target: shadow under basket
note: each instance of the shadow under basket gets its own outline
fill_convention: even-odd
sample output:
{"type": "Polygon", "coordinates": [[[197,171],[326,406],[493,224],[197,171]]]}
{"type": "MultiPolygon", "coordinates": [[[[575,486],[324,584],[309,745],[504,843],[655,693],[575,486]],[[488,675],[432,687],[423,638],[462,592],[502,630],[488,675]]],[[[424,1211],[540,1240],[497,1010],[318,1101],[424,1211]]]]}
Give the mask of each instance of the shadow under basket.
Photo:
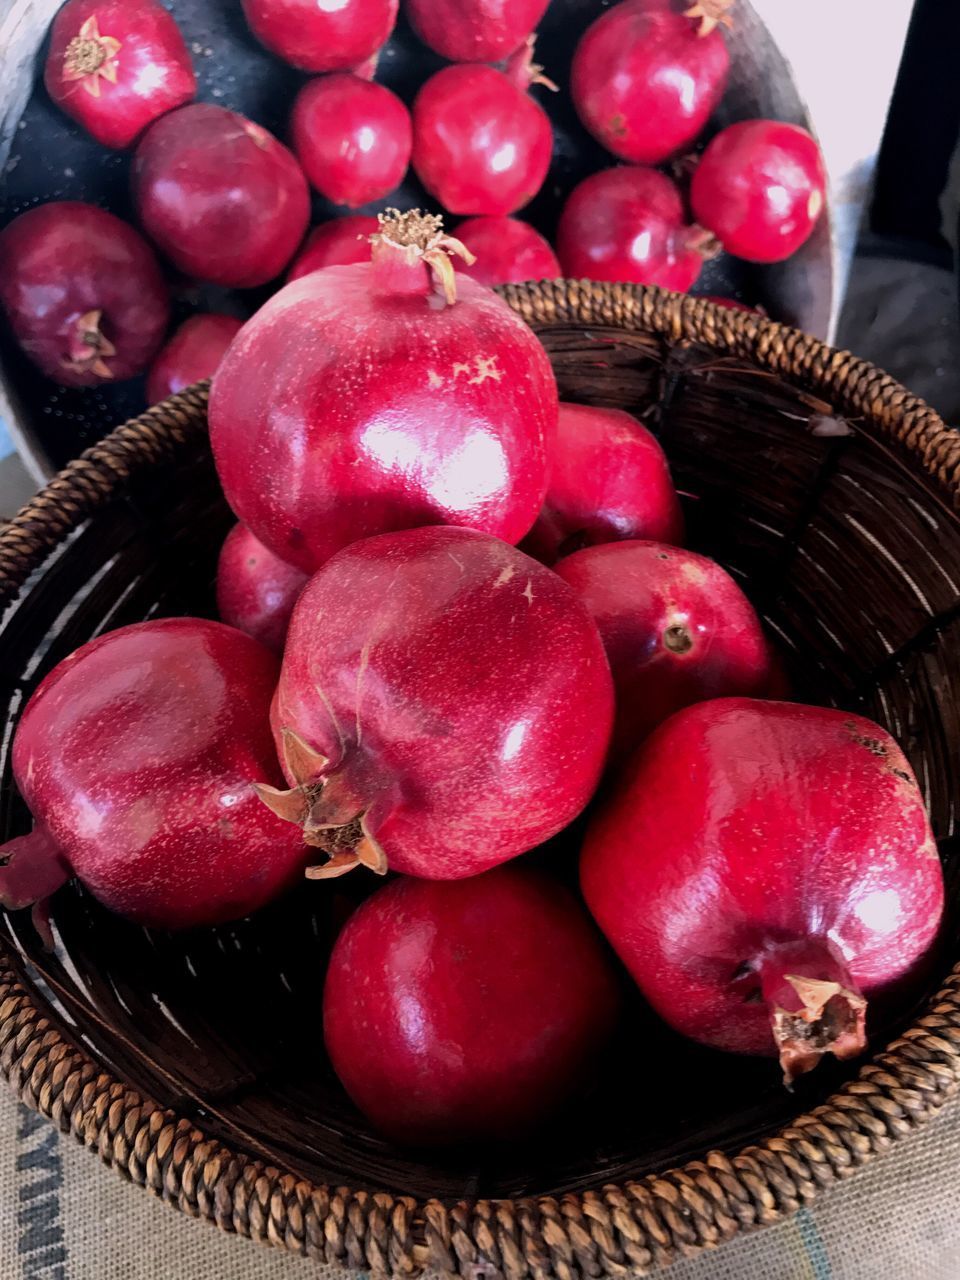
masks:
{"type": "MultiPolygon", "coordinates": [[[[560,281],[504,287],[503,296],[536,330],[551,356],[563,398],[630,409],[660,436],[685,499],[689,545],[718,559],[743,583],[781,649],[799,697],[862,712],[887,726],[909,755],[928,805],[948,879],[948,917],[924,985],[891,1010],[874,1011],[870,1055],[856,1064],[825,1064],[788,1095],[773,1061],[724,1056],[679,1040],[635,1003],[601,1080],[533,1141],[497,1151],[407,1152],[378,1139],[346,1099],[324,1057],[320,1029],[323,968],[334,934],[363,879],[306,885],[248,922],[186,935],[152,933],[113,917],[73,884],[53,899],[56,951],[46,952],[26,912],[0,917],[0,1066],[21,1097],[130,1178],[194,1216],[322,1261],[405,1276],[427,1268],[472,1277],[596,1277],[648,1271],[793,1211],[923,1122],[942,1105],[960,1080],[957,800],[960,782],[960,441],[929,408],[876,368],[766,319],[653,289],[560,281]]],[[[203,386],[182,393],[121,428],[67,467],[0,533],[0,663],[7,707],[0,817],[4,837],[26,831],[29,819],[9,775],[11,730],[28,695],[52,665],[97,633],[158,614],[212,614],[216,554],[231,520],[209,460],[203,386]]]]}

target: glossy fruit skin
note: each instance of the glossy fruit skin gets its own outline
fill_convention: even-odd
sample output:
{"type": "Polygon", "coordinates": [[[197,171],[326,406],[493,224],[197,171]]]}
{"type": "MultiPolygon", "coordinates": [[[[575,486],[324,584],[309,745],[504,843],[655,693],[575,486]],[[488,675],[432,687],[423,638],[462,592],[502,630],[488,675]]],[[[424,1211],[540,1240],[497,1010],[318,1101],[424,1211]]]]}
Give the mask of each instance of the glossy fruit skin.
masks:
{"type": "Polygon", "coordinates": [[[281,654],[293,608],[307,580],[307,575],[274,555],[242,524],[237,523],[226,537],[219,556],[216,585],[217,610],[223,622],[249,635],[272,651],[281,654]]]}
{"type": "Polygon", "coordinates": [[[630,539],[646,539],[679,544],[683,541],[684,523],[679,501],[665,456],[655,437],[634,416],[624,411],[563,402],[560,406],[554,463],[544,507],[524,544],[524,550],[545,564],[553,564],[562,557],[590,545],[630,539]]]}
{"type": "Polygon", "coordinates": [[[347,1092],[375,1126],[398,1142],[434,1145],[514,1139],[532,1130],[581,1086],[602,1053],[614,1025],[619,1003],[618,982],[602,943],[581,906],[566,889],[537,871],[510,865],[458,884],[400,878],[363,903],[346,923],[333,950],[324,991],[324,1036],[330,1059],[347,1092]]]}
{"type": "Polygon", "coordinates": [[[472,265],[457,263],[457,270],[490,287],[505,283],[558,278],[561,274],[560,265],[548,242],[530,225],[516,218],[483,216],[469,219],[456,226],[454,234],[477,258],[472,265]]]}
{"type": "Polygon", "coordinates": [[[653,8],[647,0],[624,0],[594,21],[577,46],[571,70],[571,94],[577,111],[586,128],[615,156],[635,164],[657,164],[695,141],[722,98],[728,78],[729,54],[719,27],[702,37],[694,20],[665,8],[653,8]]]}
{"type": "Polygon", "coordinates": [[[549,0],[406,0],[406,14],[417,35],[432,49],[451,62],[498,62],[512,54],[534,30],[548,7],[549,0]]]}
{"type": "Polygon", "coordinates": [[[45,85],[54,103],[101,144],[120,150],[131,146],[147,126],[162,115],[193,100],[197,88],[189,53],[174,18],[156,0],[68,0],[54,17],[44,76],[45,85]],[[84,74],[85,58],[94,69],[84,74]]]}
{"type": "Polygon", "coordinates": [[[690,190],[691,205],[697,221],[714,233],[728,252],[751,262],[768,263],[783,261],[797,251],[810,236],[825,206],[826,178],[820,148],[808,132],[798,126],[770,120],[750,120],[726,127],[710,142],[694,172],[690,190]]]}
{"type": "Polygon", "coordinates": [[[290,267],[287,276],[288,284],[316,270],[329,266],[350,265],[370,261],[369,237],[377,231],[378,223],[376,216],[350,215],[321,223],[312,229],[290,267]]]}
{"type": "Polygon", "coordinates": [[[639,167],[619,167],[592,174],[573,189],[562,211],[555,244],[565,277],[650,284],[682,292],[690,289],[698,277],[704,257],[695,245],[702,235],[686,224],[682,199],[673,181],[655,170],[639,167]]]}
{"type": "Polygon", "coordinates": [[[233,316],[215,313],[204,313],[190,317],[181,324],[163,348],[152,365],[146,387],[148,404],[153,405],[181,391],[199,381],[212,377],[231,342],[244,323],[233,316]]]}
{"type": "Polygon", "coordinates": [[[697,295],[703,300],[728,309],[748,313],[762,315],[763,313],[760,308],[752,306],[735,299],[719,295],[697,295]]]}
{"type": "Polygon", "coordinates": [[[13,746],[13,776],[33,815],[65,853],[77,877],[104,905],[137,922],[166,929],[210,925],[244,916],[273,898],[302,874],[305,852],[295,829],[269,813],[250,784],[278,776],[267,716],[277,670],[275,657],[247,636],[216,622],[174,617],[127,626],[87,643],[53,669],[32,696],[19,721],[13,746]]]}
{"type": "Polygon", "coordinates": [[[189,105],[167,115],[150,127],[136,150],[133,171],[133,192],[138,215],[145,230],[177,268],[189,276],[229,287],[252,288],[273,279],[283,270],[300,244],[307,227],[310,209],[307,185],[296,159],[270,133],[237,113],[206,103],[189,105]]]}
{"type": "Polygon", "coordinates": [[[152,249],[135,230],[115,216],[92,205],[70,201],[40,205],[21,214],[0,233],[0,299],[18,343],[45,375],[65,386],[82,387],[129,378],[144,371],[162,343],[170,315],[169,293],[152,249]],[[99,312],[98,332],[109,342],[102,352],[82,340],[88,322],[83,318],[99,312]]]}
{"type": "Polygon", "coordinates": [[[364,812],[364,831],[381,846],[390,869],[431,879],[457,879],[482,872],[540,844],[572,821],[591,797],[603,767],[613,713],[612,681],[596,627],[573,593],[555,574],[499,539],[464,529],[434,526],[394,533],[356,543],[340,552],[311,579],[293,612],[273,714],[275,734],[284,755],[283,729],[290,730],[329,761],[328,767],[305,781],[326,783],[310,815],[314,827],[344,824],[364,812]]]}
{"type": "Polygon", "coordinates": [[[735,695],[762,697],[768,693],[772,672],[769,645],[753,606],[733,579],[716,562],[688,550],[652,541],[624,541],[586,548],[560,561],[555,570],[576,592],[597,623],[612,670],[617,696],[617,718],[611,756],[621,759],[672,713],[697,701],[735,695]]]}
{"type": "Polygon", "coordinates": [[[321,195],[337,204],[353,208],[384,198],[402,182],[410,160],[412,141],[410,114],[401,100],[383,85],[344,72],[323,76],[306,84],[296,97],[291,120],[292,147],[308,179],[321,195]]]}
{"type": "Polygon", "coordinates": [[[934,941],[943,908],[943,879],[935,845],[910,766],[892,738],[870,720],[837,710],[734,698],[701,703],[671,716],[630,761],[615,791],[593,817],[581,857],[581,885],[589,908],[652,1006],[677,1031],[718,1048],[746,1054],[774,1051],[768,1002],[789,972],[815,977],[821,972],[843,974],[843,985],[869,998],[909,972],[934,941]]]}
{"type": "Polygon", "coordinates": [[[223,489],[236,515],[281,558],[311,573],[343,546],[378,532],[448,522],[479,529],[515,543],[529,530],[542,504],[556,425],[556,385],[546,354],[528,327],[489,289],[457,275],[457,302],[440,307],[424,263],[393,264],[377,261],[315,272],[283,288],[244,326],[214,379],[210,408],[211,439],[223,489]]]}
{"type": "Polygon", "coordinates": [[[450,213],[466,215],[507,215],[525,206],[540,189],[548,171],[552,150],[552,133],[549,118],[539,105],[504,73],[486,65],[457,65],[443,68],[424,83],[413,104],[413,167],[424,186],[450,213]]]}
{"type": "Polygon", "coordinates": [[[276,55],[299,69],[310,72],[328,72],[353,69],[366,61],[379,50],[391,34],[396,20],[399,0],[344,0],[337,4],[318,4],[316,0],[241,0],[247,22],[256,38],[276,55]]]}

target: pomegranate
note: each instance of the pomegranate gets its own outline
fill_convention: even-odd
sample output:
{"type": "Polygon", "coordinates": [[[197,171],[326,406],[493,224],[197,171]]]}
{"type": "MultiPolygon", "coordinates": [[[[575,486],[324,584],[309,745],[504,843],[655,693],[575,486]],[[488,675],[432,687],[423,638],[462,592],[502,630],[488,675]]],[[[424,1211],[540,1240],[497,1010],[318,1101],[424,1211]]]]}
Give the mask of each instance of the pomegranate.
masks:
{"type": "Polygon", "coordinates": [[[673,712],[692,703],[726,695],[765,696],[772,677],[770,650],[760,622],[744,593],[718,564],[696,553],[653,541],[623,541],[584,549],[559,562],[555,570],[575,590],[597,623],[610,663],[617,695],[617,715],[612,752],[616,758],[625,754],[673,712]]]}
{"type": "Polygon", "coordinates": [[[740,122],[724,129],[710,142],[693,174],[690,191],[692,209],[697,220],[714,233],[727,251],[748,261],[763,263],[779,262],[789,257],[809,238],[825,205],[826,176],[819,147],[809,133],[799,126],[763,119],[740,122]]]}
{"type": "Polygon", "coordinates": [[[741,1053],[778,1052],[787,1083],[830,1052],[843,1059],[864,1050],[866,1001],[909,973],[934,942],[945,900],[940,862],[913,773],[896,743],[883,729],[864,718],[832,709],[730,698],[691,706],[668,719],[631,760],[616,791],[594,817],[581,857],[581,883],[588,905],[652,1006],[677,1030],[708,1045],[741,1053]]]}
{"type": "Polygon", "coordinates": [[[17,727],[13,749],[13,776],[38,825],[35,833],[4,846],[9,861],[0,872],[0,902],[20,906],[51,891],[72,873],[107,907],[148,926],[175,928],[214,924],[243,916],[269,901],[302,873],[305,852],[298,832],[265,809],[251,783],[277,771],[267,715],[277,673],[275,657],[252,639],[217,622],[173,617],[128,626],[87,643],[53,669],[29,700],[17,727]]]}
{"type": "Polygon", "coordinates": [[[337,73],[309,81],[295,98],[291,124],[293,148],[309,181],[323,196],[337,204],[355,207],[375,201],[392,192],[402,182],[410,160],[412,142],[410,114],[400,99],[384,86],[351,74],[337,73]]]}
{"type": "Polygon", "coordinates": [[[413,103],[413,166],[425,189],[453,214],[507,215],[526,205],[540,189],[548,171],[552,150],[552,131],[547,114],[526,92],[532,83],[547,83],[531,60],[533,45],[525,45],[509,58],[505,72],[481,65],[457,65],[444,68],[425,82],[413,103]]]}
{"type": "Polygon", "coordinates": [[[233,316],[210,313],[192,316],[182,323],[157,357],[149,373],[146,387],[148,404],[155,404],[202,380],[212,377],[230,343],[242,326],[242,322],[233,316]]]}
{"type": "Polygon", "coordinates": [[[196,90],[196,81],[189,54],[175,20],[157,0],[70,0],[58,11],[52,25],[44,79],[50,99],[100,143],[119,150],[131,146],[150,123],[167,112],[193,100],[196,90]]]}
{"type": "Polygon", "coordinates": [[[279,57],[306,72],[326,72],[353,69],[368,61],[389,38],[396,20],[399,0],[254,0],[242,0],[243,10],[250,28],[259,41],[279,57]]]}
{"type": "Polygon", "coordinates": [[[71,201],[43,204],[21,214],[0,233],[0,299],[18,343],[45,375],[66,386],[83,387],[136,376],[147,367],[163,340],[170,313],[169,294],[152,249],[135,230],[115,216],[91,205],[71,201]]]}
{"type": "Polygon", "coordinates": [[[586,914],[567,890],[541,873],[510,865],[458,884],[400,878],[372,895],[348,920],[333,949],[324,990],[324,1036],[331,1062],[350,1096],[376,1127],[398,1141],[440,1145],[513,1139],[530,1131],[582,1085],[614,1029],[619,1003],[618,979],[586,914]]]}
{"type": "Polygon", "coordinates": [[[703,10],[720,11],[727,6],[710,0],[683,15],[648,0],[624,0],[595,20],[578,43],[571,70],[571,93],[576,110],[587,129],[613,154],[632,163],[656,164],[694,142],[722,98],[728,78],[729,58],[726,43],[714,17],[704,16],[703,10]]]}
{"type": "Polygon", "coordinates": [[[243,328],[215,377],[210,406],[211,440],[225,494],[236,514],[275,554],[309,572],[319,567],[341,546],[378,532],[438,523],[464,524],[516,542],[529,530],[543,501],[557,417],[556,385],[546,354],[528,327],[490,289],[455,275],[447,252],[468,253],[459,243],[442,235],[439,217],[392,211],[373,240],[371,263],[319,270],[283,288],[243,328]]]}
{"type": "Polygon", "coordinates": [[[351,215],[326,221],[318,225],[311,231],[290,268],[287,277],[289,283],[324,267],[355,264],[370,261],[370,236],[376,234],[379,224],[376,216],[351,215]]]}
{"type": "Polygon", "coordinates": [[[761,315],[765,314],[760,307],[751,306],[738,300],[726,296],[716,295],[699,295],[703,300],[728,309],[755,314],[761,315]]]}
{"type": "Polygon", "coordinates": [[[702,228],[687,225],[681,196],[672,180],[655,170],[639,167],[619,167],[592,174],[573,189],[561,213],[555,247],[566,277],[648,284],[684,292],[696,282],[705,258],[712,252],[711,237],[702,228]]]}
{"type": "Polygon", "coordinates": [[[218,284],[246,289],[267,283],[285,267],[302,240],[310,216],[307,184],[293,155],[268,132],[240,114],[206,103],[189,105],[167,115],[150,127],[136,150],[133,172],[134,199],[143,228],[184,274],[218,284]]]}
{"type": "Polygon", "coordinates": [[[216,587],[217,608],[223,622],[248,634],[270,649],[281,653],[294,605],[308,578],[303,572],[281,560],[259,542],[245,526],[238,523],[227,536],[219,556],[216,587]]]}
{"type": "Polygon", "coordinates": [[[481,283],[492,287],[504,283],[557,278],[561,273],[558,261],[546,239],[527,223],[508,217],[476,217],[462,222],[456,229],[456,237],[476,258],[475,263],[458,265],[458,269],[481,283]]]}
{"type": "Polygon", "coordinates": [[[457,527],[426,527],[367,539],[342,550],[310,580],[294,610],[272,716],[290,790],[281,794],[262,787],[263,798],[281,815],[303,826],[305,839],[331,856],[318,875],[341,874],[361,862],[382,874],[387,868],[432,879],[457,879],[484,871],[539,844],[572,821],[588,801],[598,781],[608,743],[613,711],[612,682],[597,629],[573,591],[555,574],[498,538],[457,527]]]}
{"type": "Polygon", "coordinates": [[[553,469],[544,506],[522,549],[544,563],[553,564],[560,557],[590,545],[628,539],[645,538],[680,544],[683,537],[683,517],[666,459],[655,437],[632,415],[624,411],[561,402],[553,469]]]}
{"type": "Polygon", "coordinates": [[[549,0],[407,0],[406,13],[415,31],[429,47],[451,62],[496,62],[506,58],[522,45],[534,30],[548,7],[549,0]]]}

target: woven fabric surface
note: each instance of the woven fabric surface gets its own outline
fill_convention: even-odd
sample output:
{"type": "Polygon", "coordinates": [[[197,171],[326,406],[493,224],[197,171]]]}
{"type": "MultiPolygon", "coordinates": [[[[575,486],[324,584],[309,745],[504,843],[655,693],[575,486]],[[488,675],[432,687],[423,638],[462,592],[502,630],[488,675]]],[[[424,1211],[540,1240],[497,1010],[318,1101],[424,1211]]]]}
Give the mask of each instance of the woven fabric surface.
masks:
{"type": "MultiPolygon", "coordinates": [[[[219,1231],[167,1207],[101,1165],[94,1156],[60,1135],[50,1123],[20,1105],[8,1090],[0,1088],[0,1202],[5,1208],[5,1228],[0,1233],[0,1275],[5,1280],[308,1280],[357,1280],[355,1273],[324,1267],[219,1231]]],[[[893,1151],[820,1197],[815,1207],[754,1235],[742,1236],[713,1252],[675,1264],[667,1273],[671,1280],[901,1280],[957,1280],[960,1267],[960,1097],[917,1133],[899,1142],[893,1151]]]]}

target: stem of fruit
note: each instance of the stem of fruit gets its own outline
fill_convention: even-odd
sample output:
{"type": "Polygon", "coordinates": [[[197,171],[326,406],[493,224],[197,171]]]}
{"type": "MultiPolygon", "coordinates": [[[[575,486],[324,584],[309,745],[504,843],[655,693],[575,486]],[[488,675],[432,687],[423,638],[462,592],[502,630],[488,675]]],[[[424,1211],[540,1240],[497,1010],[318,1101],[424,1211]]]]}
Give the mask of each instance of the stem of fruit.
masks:
{"type": "Polygon", "coordinates": [[[827,939],[814,937],[791,943],[779,944],[763,954],[756,966],[761,995],[768,1008],[773,1036],[778,1050],[785,1083],[789,1087],[796,1078],[815,1067],[822,1056],[828,1052],[840,1059],[855,1057],[866,1049],[865,1019],[866,1003],[838,950],[827,939]]]}
{"type": "Polygon", "coordinates": [[[536,36],[531,34],[517,50],[506,59],[504,66],[504,73],[516,87],[525,92],[533,85],[540,85],[554,92],[559,92],[559,86],[545,75],[543,66],[533,61],[536,36]]]}
{"type": "Polygon", "coordinates": [[[444,233],[441,217],[414,210],[401,213],[395,209],[389,209],[378,217],[379,229],[371,238],[375,286],[382,294],[422,296],[439,293],[449,305],[456,301],[455,273],[450,255],[455,253],[469,265],[475,261],[474,255],[458,240],[444,233]]]}
{"type": "Polygon", "coordinates": [[[65,856],[46,830],[36,825],[29,834],[13,838],[0,847],[0,903],[8,910],[19,910],[43,901],[51,895],[72,877],[72,871],[65,856]]]}

